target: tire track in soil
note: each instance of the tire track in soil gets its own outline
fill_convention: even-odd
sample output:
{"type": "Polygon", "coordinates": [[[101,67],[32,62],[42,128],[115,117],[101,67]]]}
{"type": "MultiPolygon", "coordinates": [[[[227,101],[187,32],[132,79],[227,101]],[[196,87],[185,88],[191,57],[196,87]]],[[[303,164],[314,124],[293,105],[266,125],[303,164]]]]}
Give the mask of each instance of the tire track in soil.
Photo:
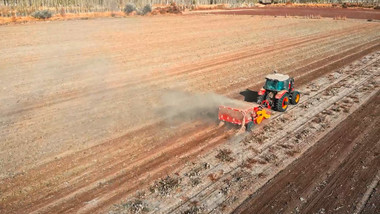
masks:
{"type": "Polygon", "coordinates": [[[369,196],[369,197],[364,206],[360,212],[360,214],[376,213],[380,213],[380,192],[379,194],[380,186],[380,182],[378,181],[377,185],[372,191],[369,196]]]}
{"type": "Polygon", "coordinates": [[[338,211],[343,213],[352,213],[356,210],[354,204],[359,201],[370,183],[376,175],[379,169],[379,158],[378,154],[380,151],[379,143],[380,135],[380,94],[378,91],[370,100],[357,110],[321,139],[298,159],[282,171],[279,174],[246,200],[243,204],[238,207],[233,213],[272,213],[276,210],[286,213],[290,212],[311,213],[325,212],[330,213],[338,211]],[[364,165],[366,169],[362,169],[364,165]],[[300,198],[304,198],[303,202],[300,198]]]}

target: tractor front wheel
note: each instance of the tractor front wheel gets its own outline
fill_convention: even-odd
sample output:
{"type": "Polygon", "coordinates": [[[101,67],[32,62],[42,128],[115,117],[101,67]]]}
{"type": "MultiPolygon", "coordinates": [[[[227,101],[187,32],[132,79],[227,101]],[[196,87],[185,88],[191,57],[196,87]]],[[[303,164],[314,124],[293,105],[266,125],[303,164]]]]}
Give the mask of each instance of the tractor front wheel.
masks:
{"type": "Polygon", "coordinates": [[[288,93],[285,93],[281,98],[276,101],[276,110],[281,112],[285,112],[287,110],[289,101],[289,97],[288,93]]]}
{"type": "Polygon", "coordinates": [[[300,93],[297,91],[293,91],[291,95],[291,98],[290,103],[293,105],[299,104],[298,103],[300,99],[300,93]]]}

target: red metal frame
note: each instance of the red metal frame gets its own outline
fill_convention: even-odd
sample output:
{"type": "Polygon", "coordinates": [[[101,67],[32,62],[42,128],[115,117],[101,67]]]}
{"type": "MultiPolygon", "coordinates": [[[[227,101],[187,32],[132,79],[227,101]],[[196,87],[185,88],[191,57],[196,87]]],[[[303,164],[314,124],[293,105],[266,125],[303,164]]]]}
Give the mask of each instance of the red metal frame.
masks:
{"type": "Polygon", "coordinates": [[[261,104],[265,107],[269,109],[271,109],[271,105],[270,107],[269,102],[268,100],[263,100],[261,104]]]}
{"type": "Polygon", "coordinates": [[[259,92],[258,93],[259,96],[264,95],[266,91],[264,88],[261,88],[259,92]]]}
{"type": "Polygon", "coordinates": [[[252,107],[245,109],[241,109],[224,106],[220,106],[218,116],[219,120],[235,124],[240,125],[242,125],[243,121],[244,117],[245,118],[244,123],[245,126],[248,122],[254,121],[256,124],[255,119],[257,116],[256,112],[259,110],[259,107],[252,107]],[[222,108],[226,109],[241,113],[243,115],[243,119],[234,118],[234,117],[229,114],[222,113],[221,110],[222,108]]]}
{"type": "Polygon", "coordinates": [[[284,94],[288,92],[287,90],[283,90],[279,92],[278,92],[275,97],[275,99],[280,99],[284,94]]]}

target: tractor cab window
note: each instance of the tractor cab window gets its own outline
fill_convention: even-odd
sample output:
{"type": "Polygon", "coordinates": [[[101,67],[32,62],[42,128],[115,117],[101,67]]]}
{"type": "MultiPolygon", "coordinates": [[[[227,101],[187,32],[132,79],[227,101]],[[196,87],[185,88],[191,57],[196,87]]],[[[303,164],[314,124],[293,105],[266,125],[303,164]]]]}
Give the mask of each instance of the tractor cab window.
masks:
{"type": "Polygon", "coordinates": [[[284,86],[283,90],[289,90],[289,85],[290,87],[289,83],[289,79],[285,81],[284,82],[284,86]]]}
{"type": "Polygon", "coordinates": [[[276,80],[273,80],[267,79],[264,87],[267,90],[278,91],[283,90],[284,86],[284,82],[276,80]]]}

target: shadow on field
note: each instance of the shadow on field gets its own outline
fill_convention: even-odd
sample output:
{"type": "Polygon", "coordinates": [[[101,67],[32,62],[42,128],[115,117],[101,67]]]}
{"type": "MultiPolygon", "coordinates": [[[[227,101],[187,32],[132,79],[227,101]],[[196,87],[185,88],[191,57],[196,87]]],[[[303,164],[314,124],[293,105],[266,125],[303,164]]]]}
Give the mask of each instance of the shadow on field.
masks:
{"type": "Polygon", "coordinates": [[[253,91],[249,89],[244,90],[246,91],[241,91],[240,94],[244,96],[244,101],[249,102],[257,102],[258,94],[258,92],[257,91],[253,91]]]}

